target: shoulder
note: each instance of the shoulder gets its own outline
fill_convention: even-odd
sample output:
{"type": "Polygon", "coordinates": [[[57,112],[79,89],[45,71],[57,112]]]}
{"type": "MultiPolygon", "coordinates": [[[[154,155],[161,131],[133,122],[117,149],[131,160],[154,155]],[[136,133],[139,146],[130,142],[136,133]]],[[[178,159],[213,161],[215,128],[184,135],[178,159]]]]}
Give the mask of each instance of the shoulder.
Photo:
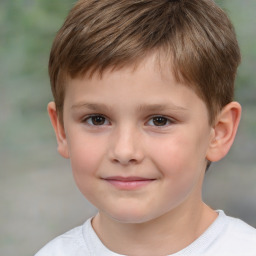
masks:
{"type": "Polygon", "coordinates": [[[219,247],[225,255],[235,255],[252,256],[256,256],[256,229],[239,219],[227,216],[222,212],[220,212],[221,217],[222,221],[220,222],[223,226],[222,231],[217,239],[219,247]],[[227,252],[226,254],[223,252],[227,252]]]}
{"type": "Polygon", "coordinates": [[[226,217],[226,228],[225,233],[229,235],[229,237],[232,237],[232,239],[241,241],[248,242],[252,241],[254,242],[254,246],[256,249],[256,229],[243,221],[239,219],[227,216],[226,217]]]}
{"type": "Polygon", "coordinates": [[[83,255],[89,255],[88,251],[83,235],[83,230],[84,226],[88,225],[89,219],[81,226],[75,228],[57,237],[44,246],[39,252],[34,255],[37,256],[67,256],[74,255],[78,256],[83,255]]]}
{"type": "Polygon", "coordinates": [[[35,256],[87,256],[91,255],[93,256],[97,255],[112,256],[122,256],[111,251],[107,248],[105,246],[101,241],[95,232],[91,224],[92,217],[81,226],[75,228],[60,236],[56,238],[50,242],[38,252],[35,256]]]}
{"type": "Polygon", "coordinates": [[[241,220],[231,217],[227,216],[222,210],[218,210],[218,217],[201,236],[190,245],[175,255],[179,256],[183,255],[200,256],[198,255],[207,256],[245,256],[256,256],[256,229],[250,226],[241,220]]]}

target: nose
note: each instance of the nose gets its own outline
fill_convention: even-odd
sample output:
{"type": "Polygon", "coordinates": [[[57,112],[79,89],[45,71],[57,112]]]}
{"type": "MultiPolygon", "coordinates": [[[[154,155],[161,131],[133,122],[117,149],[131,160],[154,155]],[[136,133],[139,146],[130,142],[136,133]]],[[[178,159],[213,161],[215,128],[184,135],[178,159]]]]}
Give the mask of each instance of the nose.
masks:
{"type": "Polygon", "coordinates": [[[118,163],[122,165],[137,164],[141,162],[144,158],[144,153],[142,143],[142,136],[138,130],[130,127],[123,127],[125,128],[120,128],[115,130],[113,136],[111,136],[110,149],[110,160],[115,163],[118,163]]]}

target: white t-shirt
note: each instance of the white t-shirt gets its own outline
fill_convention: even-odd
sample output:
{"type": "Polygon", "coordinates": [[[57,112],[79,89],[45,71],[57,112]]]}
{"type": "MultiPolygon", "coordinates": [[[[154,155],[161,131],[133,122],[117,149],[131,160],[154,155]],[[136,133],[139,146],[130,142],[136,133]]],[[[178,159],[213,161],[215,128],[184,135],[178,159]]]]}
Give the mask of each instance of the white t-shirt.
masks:
{"type": "MultiPolygon", "coordinates": [[[[255,229],[244,222],[238,219],[226,216],[223,211],[219,210],[219,215],[209,228],[197,239],[190,245],[178,252],[171,255],[172,256],[256,256],[256,229],[255,229]]],[[[91,223],[91,219],[88,219],[83,225],[73,229],[66,233],[54,239],[39,251],[35,256],[112,256],[124,256],[113,252],[106,248],[100,240],[93,229],[91,223]]]]}

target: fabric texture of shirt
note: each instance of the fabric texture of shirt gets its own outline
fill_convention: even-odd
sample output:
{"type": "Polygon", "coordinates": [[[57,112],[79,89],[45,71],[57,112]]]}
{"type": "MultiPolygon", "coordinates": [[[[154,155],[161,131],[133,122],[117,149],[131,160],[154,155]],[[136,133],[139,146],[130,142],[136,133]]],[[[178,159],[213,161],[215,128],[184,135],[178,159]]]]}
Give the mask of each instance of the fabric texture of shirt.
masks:
{"type": "MultiPolygon", "coordinates": [[[[168,256],[256,256],[256,229],[250,226],[244,222],[238,219],[226,216],[223,211],[219,210],[219,214],[216,219],[201,236],[188,246],[180,251],[168,256]]],[[[91,223],[91,217],[83,225],[73,229],[66,233],[56,238],[50,242],[38,252],[35,256],[124,256],[111,251],[105,247],[93,229],[91,223]]]]}

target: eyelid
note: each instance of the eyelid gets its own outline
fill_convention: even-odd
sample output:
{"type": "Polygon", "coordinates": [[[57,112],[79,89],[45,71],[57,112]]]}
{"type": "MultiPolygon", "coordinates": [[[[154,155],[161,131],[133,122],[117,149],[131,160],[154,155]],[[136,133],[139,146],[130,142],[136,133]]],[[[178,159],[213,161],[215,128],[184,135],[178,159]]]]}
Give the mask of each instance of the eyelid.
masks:
{"type": "Polygon", "coordinates": [[[82,123],[85,123],[90,126],[96,126],[94,127],[98,126],[98,127],[102,126],[109,125],[111,124],[109,120],[106,116],[102,114],[97,114],[97,113],[95,114],[89,114],[82,118],[82,123]],[[96,125],[88,123],[88,121],[90,118],[97,117],[97,116],[102,117],[108,122],[108,124],[98,125],[96,125]]]}
{"type": "Polygon", "coordinates": [[[147,124],[152,120],[157,117],[161,117],[166,119],[168,123],[165,125],[160,126],[152,125],[148,125],[151,126],[159,128],[163,128],[168,126],[172,124],[175,124],[176,123],[175,119],[164,115],[159,114],[157,115],[150,116],[147,120],[149,120],[145,123],[147,124]]]}

